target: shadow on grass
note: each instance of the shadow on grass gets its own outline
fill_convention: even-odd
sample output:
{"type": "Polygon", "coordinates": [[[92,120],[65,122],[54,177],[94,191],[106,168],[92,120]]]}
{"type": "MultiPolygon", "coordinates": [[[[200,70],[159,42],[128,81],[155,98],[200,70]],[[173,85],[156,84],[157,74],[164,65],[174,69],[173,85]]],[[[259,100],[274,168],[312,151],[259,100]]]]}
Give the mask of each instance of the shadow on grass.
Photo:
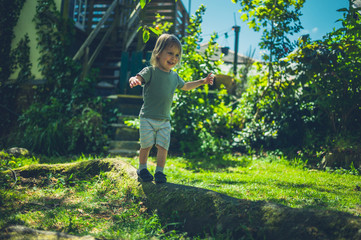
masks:
{"type": "Polygon", "coordinates": [[[296,183],[284,181],[276,180],[261,181],[257,181],[252,180],[252,182],[243,180],[217,179],[216,184],[222,185],[245,186],[249,186],[250,183],[257,185],[261,188],[265,187],[267,189],[271,188],[274,191],[280,191],[279,198],[264,198],[264,200],[270,202],[284,205],[289,206],[291,201],[296,205],[303,208],[318,209],[331,209],[336,204],[340,204],[334,199],[329,199],[333,197],[328,196],[328,194],[341,197],[344,194],[343,191],[335,189],[331,189],[324,187],[311,184],[300,183],[296,183]],[[286,189],[291,192],[289,193],[284,193],[286,189]],[[296,194],[297,196],[293,198],[293,194],[296,194]],[[284,194],[280,194],[283,192],[284,194]]]}
{"type": "Polygon", "coordinates": [[[202,169],[205,170],[209,170],[217,172],[217,171],[221,171],[227,168],[243,167],[247,167],[248,166],[252,163],[252,159],[248,157],[241,157],[237,158],[232,156],[226,156],[222,158],[212,159],[200,159],[202,158],[187,159],[187,169],[196,171],[197,172],[202,169]]]}
{"type": "Polygon", "coordinates": [[[327,203],[319,202],[313,205],[300,208],[295,208],[284,206],[286,199],[268,199],[265,201],[255,201],[244,199],[239,199],[220,193],[214,191],[201,188],[169,183],[162,184],[146,183],[141,183],[142,189],[147,197],[147,201],[146,205],[151,209],[156,210],[164,224],[175,222],[180,224],[180,230],[185,231],[191,236],[211,236],[217,239],[271,239],[286,240],[293,239],[297,240],[306,239],[359,239],[359,228],[361,225],[361,219],[348,213],[327,209],[327,203]],[[175,214],[178,218],[169,218],[175,214]],[[317,207],[319,203],[323,207],[317,207]]]}

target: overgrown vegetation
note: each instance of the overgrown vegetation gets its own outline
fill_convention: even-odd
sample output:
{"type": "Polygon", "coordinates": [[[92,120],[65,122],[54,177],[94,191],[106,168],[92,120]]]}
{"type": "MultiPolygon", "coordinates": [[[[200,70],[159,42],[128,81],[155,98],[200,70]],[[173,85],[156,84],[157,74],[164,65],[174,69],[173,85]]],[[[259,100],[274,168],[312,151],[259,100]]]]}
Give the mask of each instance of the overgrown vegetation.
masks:
{"type": "MultiPolygon", "coordinates": [[[[131,182],[125,181],[117,184],[114,180],[123,178],[101,170],[99,173],[71,172],[66,171],[50,173],[36,177],[18,178],[15,186],[13,177],[5,178],[7,174],[0,172],[1,181],[0,188],[0,228],[15,224],[21,224],[32,228],[70,233],[76,235],[89,235],[100,238],[111,239],[187,239],[187,234],[173,230],[178,228],[179,222],[168,222],[161,218],[154,212],[149,211],[144,204],[144,197],[131,182]]],[[[308,208],[347,212],[357,216],[361,216],[361,210],[359,205],[360,193],[359,176],[355,176],[353,171],[330,171],[322,172],[306,168],[306,163],[298,159],[287,159],[281,156],[271,154],[262,156],[248,155],[228,158],[224,164],[210,165],[201,163],[197,164],[191,163],[186,159],[178,157],[168,159],[166,172],[170,183],[186,185],[209,189],[226,194],[233,197],[253,201],[267,201],[297,208],[308,208]]],[[[1,160],[10,159],[12,166],[16,167],[40,162],[53,163],[59,162],[59,158],[49,159],[35,158],[30,156],[14,157],[1,152],[1,160]]],[[[85,163],[92,158],[82,156],[68,159],[68,163],[81,161],[85,163]]],[[[136,167],[138,158],[122,158],[136,167]]],[[[155,170],[155,159],[151,158],[149,162],[150,172],[155,170]]],[[[201,239],[218,238],[209,233],[206,237],[195,237],[191,239],[201,239]]]]}
{"type": "Polygon", "coordinates": [[[283,61],[289,61],[294,64],[287,68],[287,72],[295,76],[292,86],[285,87],[291,94],[295,96],[299,110],[302,114],[298,119],[303,120],[303,126],[299,130],[304,132],[301,146],[305,149],[321,150],[323,147],[330,151],[336,151],[348,149],[358,152],[361,149],[359,143],[361,135],[360,121],[361,119],[361,107],[360,103],[361,95],[361,84],[360,80],[361,74],[361,61],[360,56],[361,48],[360,35],[361,25],[359,9],[354,9],[350,3],[350,9],[340,9],[339,11],[343,12],[342,27],[328,34],[321,40],[312,42],[306,35],[299,41],[298,49],[291,54],[283,61]]]}
{"type": "MultiPolygon", "coordinates": [[[[181,153],[190,159],[194,159],[207,161],[222,158],[224,154],[229,153],[231,149],[231,145],[233,141],[232,130],[232,118],[230,114],[232,109],[229,105],[231,96],[227,95],[226,90],[211,94],[207,85],[192,91],[177,91],[172,110],[172,124],[173,130],[172,135],[176,142],[171,147],[181,153]]],[[[197,47],[200,40],[202,17],[206,9],[202,4],[190,21],[187,31],[187,36],[183,38],[183,47],[182,66],[177,71],[180,76],[186,81],[195,80],[206,77],[208,73],[220,73],[218,65],[222,64],[222,60],[214,62],[210,60],[218,46],[215,42],[217,35],[213,34],[210,39],[208,47],[204,54],[197,52],[197,47]]]]}
{"type": "MultiPolygon", "coordinates": [[[[94,78],[90,77],[81,78],[81,65],[73,61],[69,55],[69,49],[73,42],[73,23],[69,20],[63,19],[57,10],[54,1],[45,1],[39,0],[37,5],[36,14],[34,18],[38,36],[38,42],[41,56],[39,60],[42,74],[46,80],[44,84],[35,87],[33,104],[21,114],[18,120],[20,127],[14,137],[6,143],[24,147],[33,152],[50,155],[60,155],[83,152],[87,153],[102,152],[105,145],[106,139],[101,113],[102,103],[99,98],[95,98],[94,78]]],[[[20,78],[26,80],[17,82],[17,86],[31,79],[28,75],[29,71],[22,69],[20,78]]],[[[26,67],[25,63],[21,65],[26,67]]]]}
{"type": "Polygon", "coordinates": [[[20,91],[20,84],[26,79],[24,79],[28,74],[29,60],[28,55],[29,49],[27,45],[28,41],[27,36],[25,36],[16,49],[12,51],[11,48],[11,43],[14,38],[14,28],[18,21],[21,9],[23,8],[25,0],[15,0],[10,2],[0,1],[0,12],[2,17],[0,21],[0,66],[0,111],[1,115],[0,128],[0,146],[3,141],[2,137],[7,135],[12,129],[12,125],[20,113],[17,104],[17,98],[20,91]],[[24,74],[15,82],[9,82],[8,79],[17,64],[18,64],[24,74]]]}
{"type": "MultiPolygon", "coordinates": [[[[173,137],[172,150],[197,161],[203,160],[211,164],[220,159],[227,159],[227,153],[244,153],[261,152],[265,150],[278,151],[294,156],[302,157],[318,164],[327,153],[335,151],[356,154],[361,152],[359,142],[361,131],[359,122],[361,118],[360,103],[361,86],[360,81],[360,18],[359,9],[354,9],[351,1],[348,9],[343,9],[342,27],[326,35],[323,40],[312,41],[305,35],[297,42],[291,42],[287,37],[298,33],[302,27],[299,19],[304,1],[252,1],[232,0],[241,4],[242,18],[256,31],[262,31],[263,36],[259,47],[268,51],[264,56],[266,68],[259,63],[253,64],[260,69],[257,74],[242,80],[242,88],[238,90],[236,96],[229,95],[223,90],[215,93],[206,86],[189,92],[178,91],[174,103],[172,114],[173,137]]],[[[41,55],[40,63],[46,84],[37,88],[35,92],[35,103],[19,117],[20,131],[12,143],[25,147],[34,152],[50,155],[58,155],[83,152],[101,152],[104,148],[106,137],[103,131],[103,118],[106,112],[102,112],[102,104],[98,98],[94,97],[94,78],[80,78],[80,66],[72,61],[67,54],[72,38],[72,24],[63,20],[55,9],[54,1],[39,1],[35,21],[37,25],[41,55]]],[[[209,72],[218,73],[221,60],[214,62],[210,60],[217,46],[215,42],[217,35],[212,35],[208,48],[204,54],[197,53],[197,47],[200,41],[202,16],[206,9],[202,5],[191,19],[187,31],[187,36],[182,39],[184,51],[183,64],[177,71],[185,81],[202,78],[209,72]]],[[[22,70],[19,79],[31,79],[27,52],[27,40],[26,35],[19,45],[22,54],[15,55],[22,70]]],[[[156,34],[169,30],[170,25],[165,24],[159,16],[155,26],[144,28],[156,34]]],[[[108,112],[117,112],[107,108],[108,112]]],[[[6,91],[3,84],[1,89],[6,91]]]]}
{"type": "MultiPolygon", "coordinates": [[[[9,225],[18,224],[34,228],[53,231],[64,232],[75,235],[91,235],[98,238],[109,239],[181,239],[185,235],[171,230],[167,231],[166,226],[162,225],[156,213],[148,211],[143,202],[143,197],[132,182],[125,181],[120,184],[113,180],[122,176],[110,176],[110,172],[101,172],[94,175],[80,173],[70,174],[50,173],[45,176],[39,176],[35,178],[19,178],[16,185],[12,185],[12,179],[4,179],[5,174],[1,172],[0,200],[1,204],[0,211],[1,215],[0,222],[0,230],[9,225]]],[[[29,165],[33,159],[12,158],[12,162],[29,165]]],[[[81,161],[85,159],[81,157],[71,161],[81,161]]],[[[2,159],[10,156],[2,154],[2,159]]]]}
{"type": "Polygon", "coordinates": [[[360,66],[359,56],[361,51],[360,44],[360,16],[359,9],[354,9],[352,0],[349,7],[341,10],[344,14],[341,27],[324,36],[323,40],[312,41],[306,36],[302,36],[297,43],[291,43],[288,39],[286,34],[293,34],[298,32],[301,27],[298,17],[304,1],[291,2],[285,1],[267,1],[263,4],[244,1],[234,1],[241,3],[242,17],[256,31],[263,30],[263,37],[260,46],[270,52],[263,57],[267,61],[268,69],[265,73],[255,77],[249,88],[245,91],[235,112],[239,113],[240,121],[244,123],[239,130],[239,149],[260,149],[279,150],[293,154],[298,153],[309,158],[315,158],[318,163],[327,152],[342,149],[348,149],[357,154],[360,148],[358,143],[361,135],[359,120],[361,115],[359,101],[361,97],[360,66]],[[272,9],[271,13],[266,13],[267,9],[272,9]]]}
{"type": "MultiPolygon", "coordinates": [[[[289,42],[285,33],[297,33],[301,26],[298,20],[298,15],[304,1],[297,1],[297,7],[286,1],[263,1],[269,7],[250,5],[252,1],[239,1],[244,5],[243,11],[256,11],[243,16],[255,30],[266,28],[261,46],[268,50],[266,71],[256,63],[260,70],[258,75],[249,77],[245,89],[236,97],[228,95],[225,90],[214,93],[209,90],[208,86],[188,92],[178,91],[172,111],[173,141],[173,152],[183,153],[184,157],[168,158],[166,172],[169,182],[210,189],[238,198],[254,201],[262,200],[299,208],[312,208],[342,211],[361,217],[360,196],[359,170],[352,163],[349,169],[327,168],[322,172],[309,167],[309,163],[318,163],[327,151],[341,150],[360,151],[361,126],[360,98],[361,90],[360,75],[361,63],[360,18],[359,9],[343,9],[342,27],[326,35],[323,40],[312,41],[305,35],[296,43],[289,42]],[[268,150],[272,150],[274,154],[254,155],[268,150]],[[281,152],[290,153],[298,157],[287,157],[281,152]],[[268,17],[265,11],[270,8],[274,10],[268,17]]],[[[18,178],[12,169],[37,163],[59,163],[89,160],[85,154],[78,158],[48,157],[38,155],[17,157],[5,152],[0,152],[0,228],[13,224],[21,224],[34,228],[65,232],[77,235],[92,235],[100,238],[147,239],[186,239],[186,233],[170,230],[177,227],[178,222],[163,222],[155,212],[151,212],[144,207],[142,194],[135,191],[131,184],[114,185],[113,177],[105,172],[79,177],[69,174],[51,174],[35,179],[18,178]]],[[[103,117],[101,113],[101,103],[93,94],[93,78],[80,79],[80,66],[72,61],[66,53],[72,37],[71,24],[63,20],[55,9],[53,1],[39,0],[36,19],[42,56],[40,60],[43,75],[47,78],[46,84],[35,89],[35,103],[18,118],[22,128],[14,142],[36,153],[55,155],[101,152],[106,140],[103,131],[103,117]]],[[[184,48],[183,65],[177,72],[186,80],[194,80],[204,77],[209,72],[217,73],[220,62],[211,62],[210,58],[217,47],[214,33],[204,56],[196,51],[200,39],[202,16],[206,8],[202,5],[190,21],[187,38],[182,39],[184,48]]],[[[26,35],[18,47],[23,50],[14,56],[22,69],[19,79],[29,80],[28,41],[26,35]]],[[[138,159],[125,159],[136,167],[138,159]]],[[[154,171],[154,159],[149,160],[150,171],[154,171]]],[[[5,91],[9,85],[4,85],[2,79],[0,91],[5,91]]]]}
{"type": "Polygon", "coordinates": [[[17,23],[21,10],[24,4],[25,0],[15,0],[10,2],[0,1],[0,12],[2,17],[0,21],[0,33],[1,37],[0,42],[0,56],[2,56],[0,60],[0,88],[5,84],[11,73],[15,63],[14,54],[11,50],[11,42],[14,37],[14,28],[17,23]]]}

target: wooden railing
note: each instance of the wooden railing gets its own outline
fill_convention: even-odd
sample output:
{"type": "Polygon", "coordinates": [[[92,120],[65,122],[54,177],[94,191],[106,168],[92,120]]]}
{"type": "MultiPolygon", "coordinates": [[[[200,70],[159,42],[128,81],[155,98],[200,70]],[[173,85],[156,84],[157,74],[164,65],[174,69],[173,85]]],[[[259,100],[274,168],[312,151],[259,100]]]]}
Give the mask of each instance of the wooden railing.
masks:
{"type": "Polygon", "coordinates": [[[185,30],[188,24],[189,18],[188,14],[181,0],[153,0],[147,4],[145,8],[141,10],[140,4],[136,5],[134,0],[75,0],[83,5],[78,7],[80,13],[83,8],[82,14],[86,13],[86,23],[82,25],[81,30],[85,32],[87,37],[84,42],[74,56],[73,60],[83,61],[83,76],[85,76],[107,42],[112,39],[113,43],[122,49],[122,51],[127,51],[137,34],[137,31],[141,23],[140,18],[143,25],[151,25],[155,21],[156,12],[165,17],[164,21],[168,21],[173,23],[173,28],[171,31],[179,37],[185,36],[185,30]],[[140,11],[143,11],[139,20],[140,11]]]}
{"type": "Polygon", "coordinates": [[[92,29],[87,38],[74,56],[72,60],[79,60],[83,57],[83,74],[85,75],[89,70],[91,66],[109,38],[112,32],[121,28],[125,29],[129,29],[134,22],[139,13],[140,9],[140,4],[138,4],[129,16],[125,16],[124,12],[120,8],[121,4],[125,0],[114,0],[108,7],[106,11],[101,18],[93,28],[94,18],[95,14],[103,13],[100,11],[94,12],[94,4],[89,7],[88,21],[89,19],[87,26],[88,31],[92,29]],[[99,38],[100,40],[90,57],[90,46],[96,38],[99,38]],[[105,34],[104,29],[106,29],[105,34]],[[101,39],[100,35],[102,35],[101,39]]]}

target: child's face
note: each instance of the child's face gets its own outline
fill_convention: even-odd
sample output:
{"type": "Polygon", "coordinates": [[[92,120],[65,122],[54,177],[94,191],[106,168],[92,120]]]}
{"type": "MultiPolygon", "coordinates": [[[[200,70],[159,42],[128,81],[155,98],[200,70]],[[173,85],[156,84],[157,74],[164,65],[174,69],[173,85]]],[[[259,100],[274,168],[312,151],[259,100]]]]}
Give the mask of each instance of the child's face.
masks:
{"type": "Polygon", "coordinates": [[[164,48],[162,52],[157,56],[158,64],[158,66],[162,71],[169,72],[172,68],[176,66],[179,61],[180,57],[180,50],[177,46],[173,45],[174,46],[164,48]]]}

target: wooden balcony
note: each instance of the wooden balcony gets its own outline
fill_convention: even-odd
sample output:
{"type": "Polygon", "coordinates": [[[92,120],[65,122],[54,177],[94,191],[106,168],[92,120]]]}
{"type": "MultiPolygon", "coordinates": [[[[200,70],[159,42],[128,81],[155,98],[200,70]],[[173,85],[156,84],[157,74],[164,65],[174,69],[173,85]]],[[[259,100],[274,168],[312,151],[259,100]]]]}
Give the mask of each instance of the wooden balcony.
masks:
{"type": "Polygon", "coordinates": [[[140,15],[141,20],[142,20],[144,25],[152,25],[153,22],[155,22],[157,13],[164,17],[164,21],[173,23],[173,28],[172,26],[171,32],[176,35],[180,38],[186,34],[185,31],[189,23],[189,17],[188,13],[185,8],[183,3],[181,0],[175,1],[177,0],[152,0],[142,11],[140,15]]]}

